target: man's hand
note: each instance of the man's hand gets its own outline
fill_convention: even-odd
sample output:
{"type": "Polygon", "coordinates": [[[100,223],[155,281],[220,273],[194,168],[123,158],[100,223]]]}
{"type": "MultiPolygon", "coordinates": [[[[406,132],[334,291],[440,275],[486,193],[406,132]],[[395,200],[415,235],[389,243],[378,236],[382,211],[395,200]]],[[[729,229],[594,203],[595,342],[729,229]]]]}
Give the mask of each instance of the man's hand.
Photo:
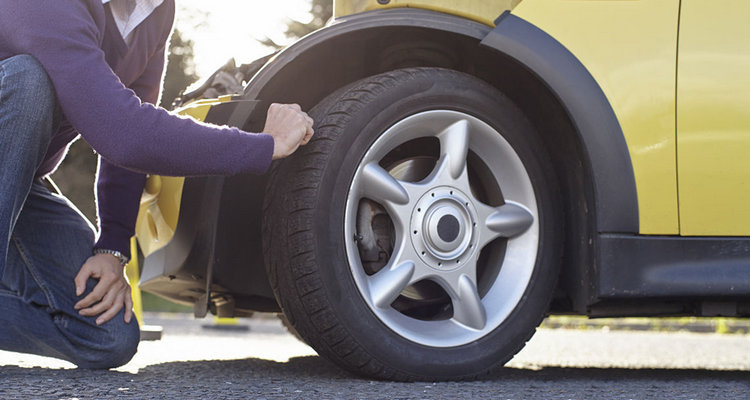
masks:
{"type": "Polygon", "coordinates": [[[99,281],[91,292],[74,306],[81,316],[99,316],[96,321],[97,325],[101,325],[114,317],[121,309],[125,307],[124,319],[126,323],[130,323],[133,314],[132,307],[131,288],[124,275],[123,268],[117,258],[109,254],[96,254],[88,259],[84,264],[75,278],[76,295],[81,296],[84,292],[87,280],[93,278],[99,281]]]}
{"type": "Polygon", "coordinates": [[[274,103],[269,107],[264,132],[271,135],[274,139],[274,149],[273,160],[286,157],[292,154],[299,146],[307,144],[313,136],[313,119],[301,110],[300,106],[296,104],[280,104],[274,103]]]}

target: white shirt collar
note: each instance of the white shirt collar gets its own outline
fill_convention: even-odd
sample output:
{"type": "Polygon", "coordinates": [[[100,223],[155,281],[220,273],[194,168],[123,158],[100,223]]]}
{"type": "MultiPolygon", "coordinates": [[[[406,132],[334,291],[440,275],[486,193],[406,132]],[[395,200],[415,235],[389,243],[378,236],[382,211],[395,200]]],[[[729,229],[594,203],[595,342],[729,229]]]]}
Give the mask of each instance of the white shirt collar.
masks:
{"type": "Polygon", "coordinates": [[[116,24],[125,42],[129,44],[132,37],[131,35],[137,26],[147,18],[164,0],[102,0],[102,4],[110,3],[110,8],[116,24]]]}

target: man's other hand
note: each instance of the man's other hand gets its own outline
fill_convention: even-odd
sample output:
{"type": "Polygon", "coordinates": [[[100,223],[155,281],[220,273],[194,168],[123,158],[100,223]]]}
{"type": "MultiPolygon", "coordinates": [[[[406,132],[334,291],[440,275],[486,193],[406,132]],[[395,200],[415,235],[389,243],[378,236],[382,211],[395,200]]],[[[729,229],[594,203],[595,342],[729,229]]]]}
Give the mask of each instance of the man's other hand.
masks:
{"type": "Polygon", "coordinates": [[[271,135],[274,139],[274,148],[273,159],[277,159],[286,157],[292,154],[300,146],[307,144],[313,136],[313,119],[309,117],[306,113],[302,111],[300,106],[296,104],[280,104],[274,103],[269,107],[264,132],[271,135]]]}
{"type": "Polygon", "coordinates": [[[95,254],[86,261],[75,278],[76,295],[80,296],[84,293],[87,281],[90,277],[99,281],[91,292],[74,306],[81,316],[99,316],[96,320],[97,325],[101,325],[114,317],[125,306],[124,319],[126,323],[130,323],[133,314],[132,307],[131,288],[124,274],[123,268],[118,259],[111,254],[95,254]]]}

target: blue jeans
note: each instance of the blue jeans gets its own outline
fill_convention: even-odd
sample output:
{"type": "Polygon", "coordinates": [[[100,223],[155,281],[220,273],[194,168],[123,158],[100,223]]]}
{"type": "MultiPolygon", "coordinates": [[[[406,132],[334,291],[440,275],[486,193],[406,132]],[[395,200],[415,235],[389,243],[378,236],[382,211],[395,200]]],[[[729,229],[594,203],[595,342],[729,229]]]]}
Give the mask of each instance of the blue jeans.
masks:
{"type": "MultiPolygon", "coordinates": [[[[93,228],[66,198],[52,193],[34,175],[43,160],[52,137],[57,130],[61,114],[53,87],[45,71],[33,57],[22,55],[0,61],[0,349],[53,357],[67,360],[83,368],[110,368],[126,364],[135,353],[139,339],[139,328],[135,318],[129,325],[123,321],[123,311],[99,327],[95,322],[95,317],[83,317],[74,309],[74,304],[82,298],[75,295],[74,278],[83,264],[92,254],[94,239],[93,228]]],[[[97,281],[90,278],[85,295],[93,289],[97,281]]]]}

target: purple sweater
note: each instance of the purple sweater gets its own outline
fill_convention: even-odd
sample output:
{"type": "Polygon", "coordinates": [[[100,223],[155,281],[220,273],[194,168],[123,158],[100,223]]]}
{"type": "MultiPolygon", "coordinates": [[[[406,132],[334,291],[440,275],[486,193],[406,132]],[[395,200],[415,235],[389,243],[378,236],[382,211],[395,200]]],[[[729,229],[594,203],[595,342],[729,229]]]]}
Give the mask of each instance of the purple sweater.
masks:
{"type": "Polygon", "coordinates": [[[63,158],[70,143],[80,134],[101,156],[97,180],[97,199],[100,235],[95,247],[117,250],[130,255],[129,240],[133,233],[146,173],[174,176],[229,175],[248,172],[264,173],[270,164],[274,145],[271,135],[247,133],[235,128],[213,126],[171,114],[154,106],[158,98],[164,66],[165,47],[174,19],[174,0],[165,0],[134,32],[130,47],[124,42],[108,9],[100,0],[0,0],[0,60],[21,54],[30,54],[38,59],[49,75],[57,93],[59,103],[67,119],[52,141],[44,161],[36,175],[43,176],[52,172],[63,158]]]}

